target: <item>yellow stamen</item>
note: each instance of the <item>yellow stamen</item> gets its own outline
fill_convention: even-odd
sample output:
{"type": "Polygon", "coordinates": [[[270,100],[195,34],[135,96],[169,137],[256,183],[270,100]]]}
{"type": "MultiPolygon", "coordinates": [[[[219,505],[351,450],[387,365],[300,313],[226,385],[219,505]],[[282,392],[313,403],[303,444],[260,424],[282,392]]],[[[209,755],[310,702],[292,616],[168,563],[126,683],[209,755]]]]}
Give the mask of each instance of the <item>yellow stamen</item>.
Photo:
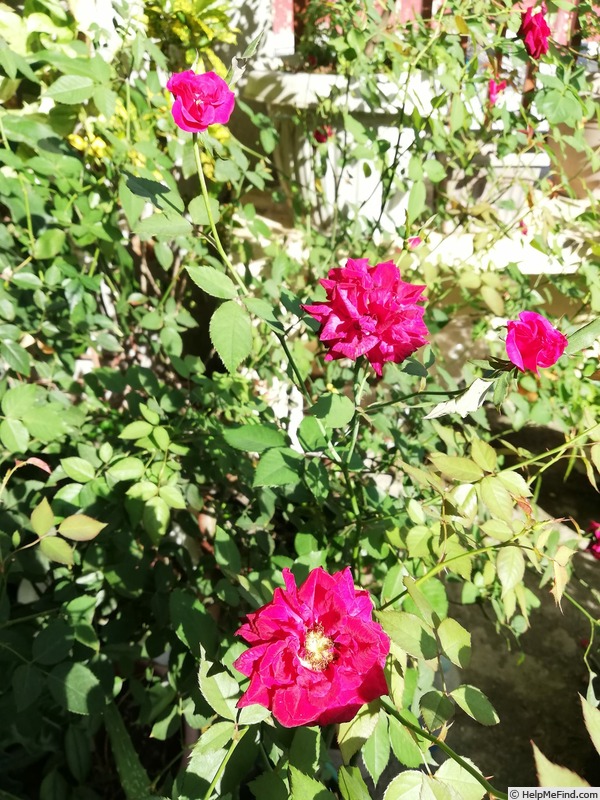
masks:
{"type": "Polygon", "coordinates": [[[307,631],[305,637],[304,646],[299,656],[299,659],[302,665],[314,671],[321,671],[325,670],[334,658],[334,646],[332,640],[325,636],[323,626],[318,622],[314,627],[307,631]]]}

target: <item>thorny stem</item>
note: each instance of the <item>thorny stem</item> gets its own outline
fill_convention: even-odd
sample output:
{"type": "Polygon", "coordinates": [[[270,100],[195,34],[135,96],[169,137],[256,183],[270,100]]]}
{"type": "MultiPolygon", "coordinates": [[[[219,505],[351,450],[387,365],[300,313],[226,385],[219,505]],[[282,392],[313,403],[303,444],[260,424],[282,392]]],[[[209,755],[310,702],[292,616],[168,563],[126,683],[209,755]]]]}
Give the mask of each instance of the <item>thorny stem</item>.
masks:
{"type": "Polygon", "coordinates": [[[462,758],[442,740],[416,725],[386,699],[382,698],[382,704],[386,710],[398,720],[403,725],[416,734],[426,739],[437,746],[457,763],[481,784],[491,796],[500,800],[508,800],[508,795],[498,790],[494,787],[470,764],[462,758]]]}

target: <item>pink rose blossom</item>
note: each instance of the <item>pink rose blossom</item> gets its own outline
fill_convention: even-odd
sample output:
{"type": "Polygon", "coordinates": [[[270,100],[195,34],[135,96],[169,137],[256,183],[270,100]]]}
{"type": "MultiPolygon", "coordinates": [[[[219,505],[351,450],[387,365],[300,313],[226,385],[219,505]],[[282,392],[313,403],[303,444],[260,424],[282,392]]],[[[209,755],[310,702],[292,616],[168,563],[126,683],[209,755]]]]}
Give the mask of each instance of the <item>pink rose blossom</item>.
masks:
{"type": "Polygon", "coordinates": [[[326,143],[329,139],[333,137],[334,133],[332,126],[328,125],[324,125],[314,130],[313,135],[316,142],[321,144],[326,143]]]}
{"type": "Polygon", "coordinates": [[[598,560],[600,560],[600,523],[595,521],[591,521],[588,530],[593,536],[593,537],[588,546],[588,548],[594,557],[598,560]]]}
{"type": "Polygon", "coordinates": [[[402,282],[398,268],[390,261],[370,267],[367,259],[349,259],[344,267],[330,270],[327,279],[319,280],[327,294],[327,300],[302,307],[322,325],[319,336],[329,349],[325,360],[348,358],[355,360],[364,354],[380,377],[385,362],[400,363],[427,342],[428,331],[423,321],[424,309],[418,305],[426,300],[422,295],[425,286],[402,282]]]}
{"type": "Polygon", "coordinates": [[[494,79],[489,79],[488,90],[489,105],[493,107],[496,103],[501,92],[505,90],[507,85],[507,81],[503,80],[497,83],[494,79]]]}
{"type": "Polygon", "coordinates": [[[523,40],[528,53],[533,59],[539,59],[542,55],[546,54],[549,48],[549,37],[551,32],[544,15],[546,14],[547,10],[545,2],[542,2],[538,13],[533,14],[532,8],[528,8],[522,15],[521,24],[517,35],[523,40]]]}
{"type": "Polygon", "coordinates": [[[172,108],[172,112],[175,123],[182,129],[189,132],[200,132],[206,130],[209,126],[217,123],[226,124],[231,116],[235,101],[235,96],[225,81],[213,72],[196,74],[191,69],[172,75],[167,84],[167,89],[172,92],[175,98],[172,108]]]}
{"type": "Polygon", "coordinates": [[[413,236],[415,237],[409,237],[407,240],[408,248],[412,250],[416,249],[418,247],[422,244],[422,238],[418,236],[413,236]]]}
{"type": "Polygon", "coordinates": [[[517,321],[508,321],[508,334],[506,340],[506,350],[510,361],[522,371],[530,370],[537,374],[539,367],[549,367],[556,363],[565,350],[568,343],[567,337],[559,331],[544,317],[536,312],[528,311],[522,311],[517,321]]]}
{"type": "Polygon", "coordinates": [[[524,221],[525,220],[520,220],[518,224],[521,232],[523,236],[527,236],[528,232],[528,227],[524,221]]]}
{"type": "Polygon", "coordinates": [[[383,670],[391,642],[380,625],[372,620],[372,602],[367,591],[356,589],[349,568],[332,575],[319,567],[311,571],[299,590],[289,569],[282,570],[286,589],[276,588],[272,602],[247,615],[247,622],[236,632],[252,645],[234,663],[235,668],[250,678],[250,684],[237,705],[243,707],[256,703],[270,709],[277,720],[285,727],[346,722],[352,719],[363,705],[388,692],[383,670]]]}

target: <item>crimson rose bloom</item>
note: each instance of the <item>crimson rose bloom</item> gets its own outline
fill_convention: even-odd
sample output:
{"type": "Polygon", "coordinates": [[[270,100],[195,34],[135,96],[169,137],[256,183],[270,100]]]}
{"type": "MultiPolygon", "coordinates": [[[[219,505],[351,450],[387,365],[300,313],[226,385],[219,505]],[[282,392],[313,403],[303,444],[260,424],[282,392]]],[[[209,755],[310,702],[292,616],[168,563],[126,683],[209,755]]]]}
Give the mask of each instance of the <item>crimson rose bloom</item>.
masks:
{"type": "Polygon", "coordinates": [[[226,82],[212,71],[201,74],[195,74],[191,69],[172,75],[167,84],[167,89],[172,92],[175,98],[172,109],[174,121],[183,130],[194,133],[204,131],[211,125],[217,123],[226,124],[229,120],[234,107],[235,97],[226,82]]]}
{"type": "Polygon", "coordinates": [[[588,530],[594,535],[588,546],[588,548],[596,559],[600,561],[600,523],[595,521],[591,521],[588,530]]]}
{"type": "Polygon", "coordinates": [[[331,269],[327,279],[319,280],[328,295],[326,301],[302,307],[323,326],[318,336],[330,349],[324,359],[331,360],[346,357],[354,360],[364,354],[380,377],[384,362],[400,363],[427,342],[428,331],[423,321],[424,309],[418,305],[426,300],[422,295],[425,286],[406,283],[401,280],[398,268],[390,261],[370,267],[367,259],[349,259],[344,267],[331,269]]]}
{"type": "Polygon", "coordinates": [[[271,602],[247,616],[247,622],[236,632],[252,645],[234,663],[235,668],[251,679],[248,689],[238,702],[238,707],[259,704],[271,710],[275,718],[285,727],[346,722],[352,719],[363,705],[388,692],[383,670],[391,642],[380,625],[372,620],[372,602],[367,591],[355,589],[349,567],[331,576],[319,566],[312,571],[299,590],[289,569],[283,569],[285,589],[276,588],[271,602]]]}
{"type": "Polygon", "coordinates": [[[568,343],[567,337],[559,331],[544,317],[536,312],[524,311],[519,314],[518,320],[507,322],[508,332],[506,340],[506,350],[510,361],[522,371],[530,370],[537,374],[539,367],[549,367],[556,363],[566,348],[568,343]]]}
{"type": "Polygon", "coordinates": [[[549,48],[549,38],[551,31],[544,17],[547,11],[545,2],[542,2],[539,12],[534,15],[532,12],[532,8],[528,8],[522,15],[521,25],[517,35],[523,40],[528,53],[533,59],[539,59],[542,55],[546,54],[549,48]]]}
{"type": "Polygon", "coordinates": [[[506,89],[507,81],[503,80],[497,83],[494,79],[490,79],[488,86],[488,95],[489,103],[490,107],[495,105],[500,94],[502,92],[506,89]]]}
{"type": "Polygon", "coordinates": [[[314,130],[313,136],[316,142],[320,144],[326,143],[329,139],[333,137],[334,133],[332,126],[328,125],[324,125],[314,130]]]}

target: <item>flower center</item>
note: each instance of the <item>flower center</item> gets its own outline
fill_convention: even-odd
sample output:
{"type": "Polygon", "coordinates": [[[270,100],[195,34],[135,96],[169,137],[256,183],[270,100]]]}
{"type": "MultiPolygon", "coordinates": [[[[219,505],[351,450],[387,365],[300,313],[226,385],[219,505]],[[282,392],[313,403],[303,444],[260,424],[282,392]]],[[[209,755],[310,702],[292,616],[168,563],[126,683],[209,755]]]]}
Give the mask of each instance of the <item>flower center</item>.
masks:
{"type": "Polygon", "coordinates": [[[326,669],[333,659],[335,654],[333,642],[324,633],[323,626],[318,622],[314,627],[307,631],[305,636],[304,645],[299,658],[302,665],[314,671],[322,671],[326,669]]]}

